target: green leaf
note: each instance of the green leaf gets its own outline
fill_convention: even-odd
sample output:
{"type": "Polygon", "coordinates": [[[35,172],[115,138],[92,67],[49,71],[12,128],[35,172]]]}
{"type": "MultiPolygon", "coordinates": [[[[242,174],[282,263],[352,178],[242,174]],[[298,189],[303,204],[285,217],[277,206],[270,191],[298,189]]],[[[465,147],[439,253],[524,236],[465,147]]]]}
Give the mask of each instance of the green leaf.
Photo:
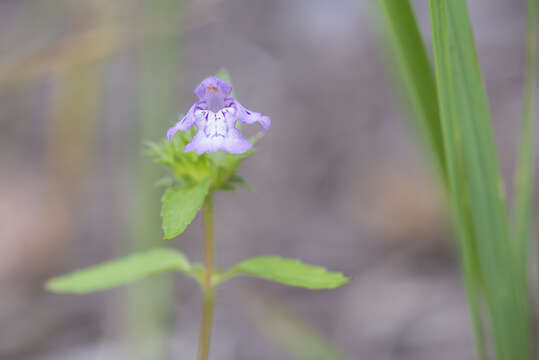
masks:
{"type": "Polygon", "coordinates": [[[246,275],[261,278],[291,286],[301,287],[311,289],[329,289],[336,288],[348,282],[348,279],[340,273],[327,271],[325,268],[317,266],[307,265],[298,260],[282,258],[278,256],[262,256],[245,260],[231,268],[224,276],[225,279],[237,275],[246,275]]]}
{"type": "Polygon", "coordinates": [[[157,187],[169,187],[173,185],[174,183],[174,178],[170,176],[165,176],[155,182],[154,186],[157,187]]]}
{"type": "Polygon", "coordinates": [[[223,185],[219,187],[219,190],[230,192],[234,192],[237,191],[236,187],[230,184],[223,184],[223,185]]]}
{"type": "Polygon", "coordinates": [[[188,272],[191,268],[188,260],[181,252],[171,249],[159,248],[145,252],[137,253],[123,258],[117,259],[51,279],[47,282],[46,287],[49,291],[57,293],[64,293],[83,294],[100,291],[114,287],[130,283],[143,278],[159,273],[170,271],[177,271],[188,272]]]}
{"type": "Polygon", "coordinates": [[[237,175],[235,175],[230,178],[229,182],[233,184],[236,184],[250,191],[253,191],[253,187],[247,182],[245,178],[237,175]]]}
{"type": "Polygon", "coordinates": [[[166,191],[162,198],[162,206],[161,215],[163,219],[163,229],[166,239],[170,239],[175,237],[182,233],[185,229],[192,221],[203,204],[205,198],[209,191],[211,182],[209,178],[197,184],[192,186],[175,188],[171,188],[166,191]]]}

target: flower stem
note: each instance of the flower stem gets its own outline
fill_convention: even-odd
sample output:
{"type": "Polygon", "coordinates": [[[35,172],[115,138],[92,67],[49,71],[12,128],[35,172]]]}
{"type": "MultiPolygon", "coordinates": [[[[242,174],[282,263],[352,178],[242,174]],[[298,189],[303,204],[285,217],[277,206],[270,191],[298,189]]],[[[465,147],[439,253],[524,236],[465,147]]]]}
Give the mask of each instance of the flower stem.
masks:
{"type": "Polygon", "coordinates": [[[214,267],[214,242],[213,219],[213,201],[211,192],[205,199],[203,210],[203,222],[205,238],[205,265],[204,280],[202,285],[203,305],[199,341],[198,355],[197,360],[207,360],[209,352],[212,326],[215,300],[215,292],[212,282],[214,267]]]}

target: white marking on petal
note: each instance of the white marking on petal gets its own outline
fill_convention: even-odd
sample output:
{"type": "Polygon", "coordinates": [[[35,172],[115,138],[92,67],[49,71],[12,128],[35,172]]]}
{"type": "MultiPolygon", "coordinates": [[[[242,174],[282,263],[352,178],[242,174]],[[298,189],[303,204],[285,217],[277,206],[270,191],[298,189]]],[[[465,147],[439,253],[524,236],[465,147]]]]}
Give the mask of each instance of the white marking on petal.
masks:
{"type": "Polygon", "coordinates": [[[205,117],[207,112],[209,111],[207,110],[202,110],[198,109],[200,110],[195,111],[195,116],[199,118],[203,118],[205,117]]]}
{"type": "Polygon", "coordinates": [[[215,113],[211,111],[208,111],[206,115],[206,120],[204,128],[204,132],[207,137],[213,137],[215,132],[215,113]]]}
{"type": "Polygon", "coordinates": [[[215,135],[217,136],[221,136],[225,137],[227,134],[228,130],[225,121],[225,117],[222,111],[220,111],[216,114],[215,118],[216,124],[216,130],[215,135]]]}

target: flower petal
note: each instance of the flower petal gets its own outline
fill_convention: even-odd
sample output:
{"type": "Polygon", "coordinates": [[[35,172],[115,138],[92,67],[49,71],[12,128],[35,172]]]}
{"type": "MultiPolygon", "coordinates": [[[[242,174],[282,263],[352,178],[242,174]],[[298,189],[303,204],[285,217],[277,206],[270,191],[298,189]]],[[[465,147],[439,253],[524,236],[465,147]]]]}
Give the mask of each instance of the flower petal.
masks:
{"type": "Polygon", "coordinates": [[[169,142],[178,130],[179,131],[180,122],[177,122],[174,126],[168,129],[167,134],[167,138],[169,142]]]}
{"type": "Polygon", "coordinates": [[[232,86],[225,82],[215,77],[209,77],[204,79],[195,90],[194,93],[201,100],[207,99],[209,95],[213,93],[217,93],[224,97],[229,96],[232,90],[232,86]]]}
{"type": "Polygon", "coordinates": [[[242,135],[238,130],[234,128],[229,130],[228,135],[224,140],[222,147],[222,151],[223,150],[232,154],[239,154],[243,153],[252,148],[252,144],[242,136],[242,135]]]}
{"type": "Polygon", "coordinates": [[[269,117],[257,112],[253,112],[249,110],[244,107],[236,100],[234,100],[234,104],[237,109],[237,119],[246,124],[252,124],[255,122],[259,122],[264,130],[268,130],[271,124],[271,121],[269,117]]]}
{"type": "Polygon", "coordinates": [[[221,149],[224,141],[224,137],[220,136],[216,136],[210,137],[205,135],[204,131],[199,129],[199,130],[193,138],[190,143],[187,144],[184,149],[185,152],[189,152],[193,151],[200,155],[201,154],[209,152],[215,152],[221,149]]]}
{"type": "Polygon", "coordinates": [[[195,111],[199,109],[203,102],[204,101],[199,101],[192,105],[192,106],[184,117],[179,121],[172,127],[167,131],[167,136],[169,142],[177,131],[183,131],[187,130],[192,127],[196,120],[195,111]]]}
{"type": "Polygon", "coordinates": [[[207,116],[199,118],[196,124],[198,131],[190,143],[185,146],[184,151],[187,152],[193,151],[199,154],[210,152],[215,152],[221,150],[234,154],[240,154],[252,148],[252,144],[243,137],[239,130],[235,128],[236,120],[234,116],[235,109],[228,109],[216,114],[206,111],[207,116]]]}

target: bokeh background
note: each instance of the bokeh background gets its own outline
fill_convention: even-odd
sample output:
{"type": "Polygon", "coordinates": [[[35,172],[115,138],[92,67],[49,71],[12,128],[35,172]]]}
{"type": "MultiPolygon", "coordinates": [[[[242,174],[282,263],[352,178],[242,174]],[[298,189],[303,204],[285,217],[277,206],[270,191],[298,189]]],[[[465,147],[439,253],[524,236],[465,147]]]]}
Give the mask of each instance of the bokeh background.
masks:
{"type": "MultiPolygon", "coordinates": [[[[194,100],[192,91],[203,78],[224,66],[230,71],[237,96],[245,106],[271,116],[272,127],[240,171],[256,190],[220,194],[216,200],[217,261],[223,268],[251,255],[278,254],[342,271],[352,278],[350,284],[333,291],[306,291],[246,278],[227,283],[219,292],[211,357],[215,360],[336,359],[474,359],[474,347],[444,200],[428,161],[411,129],[380,40],[380,27],[372,1],[350,0],[115,0],[0,0],[0,360],[195,359],[201,296],[192,280],[173,276],[158,276],[138,285],[81,297],[46,293],[42,284],[51,276],[164,243],[160,230],[159,199],[163,190],[154,183],[165,171],[144,155],[144,140],[158,141],[194,100]]],[[[498,139],[502,167],[510,183],[519,125],[524,70],[525,0],[469,0],[469,5],[498,139]]],[[[180,248],[194,260],[202,259],[200,220],[196,220],[180,238],[166,244],[180,248]]],[[[413,1],[424,33],[430,44],[427,0],[413,1]]]]}

